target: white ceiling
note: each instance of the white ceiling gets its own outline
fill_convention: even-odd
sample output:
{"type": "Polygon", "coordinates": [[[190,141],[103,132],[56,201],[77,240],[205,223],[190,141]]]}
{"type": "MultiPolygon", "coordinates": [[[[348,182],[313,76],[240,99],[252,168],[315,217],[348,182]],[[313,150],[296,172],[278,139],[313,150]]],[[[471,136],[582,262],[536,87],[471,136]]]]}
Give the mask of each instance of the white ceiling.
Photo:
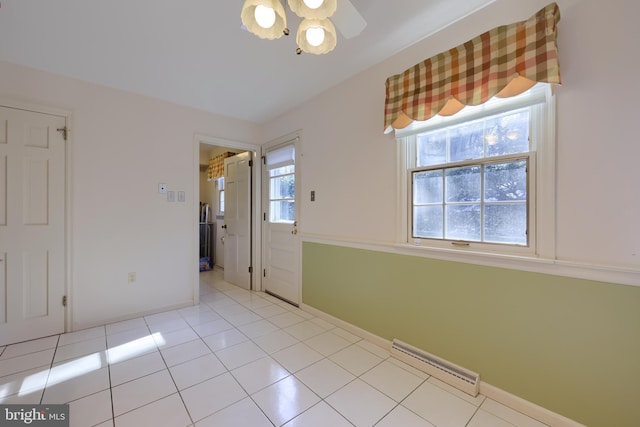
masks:
{"type": "Polygon", "coordinates": [[[242,0],[0,0],[0,60],[11,62],[188,106],[230,117],[265,123],[329,88],[364,70],[430,34],[495,0],[350,0],[368,24],[356,38],[346,39],[339,35],[337,49],[326,55],[295,54],[295,34],[298,18],[288,15],[292,36],[272,41],[262,40],[241,29],[240,14],[242,0]]]}

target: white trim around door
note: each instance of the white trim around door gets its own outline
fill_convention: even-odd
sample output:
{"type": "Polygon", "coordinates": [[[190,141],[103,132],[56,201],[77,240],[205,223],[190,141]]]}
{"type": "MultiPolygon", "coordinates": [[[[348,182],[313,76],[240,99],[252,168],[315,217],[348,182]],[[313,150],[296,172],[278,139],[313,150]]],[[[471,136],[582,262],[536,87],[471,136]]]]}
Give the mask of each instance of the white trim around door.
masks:
{"type": "Polygon", "coordinates": [[[193,239],[192,243],[194,264],[194,280],[193,284],[194,304],[199,304],[199,214],[199,194],[200,180],[199,176],[200,152],[199,148],[201,143],[216,146],[245,150],[250,152],[253,163],[252,174],[253,185],[252,194],[252,208],[251,233],[252,245],[251,254],[253,273],[251,277],[251,290],[262,290],[260,276],[257,272],[261,272],[261,223],[260,219],[261,169],[261,162],[257,161],[257,156],[260,151],[260,146],[197,133],[194,135],[193,152],[194,178],[193,197],[193,239]]]}

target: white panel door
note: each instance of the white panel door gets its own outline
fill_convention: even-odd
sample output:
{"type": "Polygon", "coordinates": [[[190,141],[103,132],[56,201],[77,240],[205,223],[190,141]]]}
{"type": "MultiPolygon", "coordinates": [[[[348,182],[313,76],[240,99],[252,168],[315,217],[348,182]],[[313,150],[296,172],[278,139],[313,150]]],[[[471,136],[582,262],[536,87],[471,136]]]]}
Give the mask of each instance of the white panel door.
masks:
{"type": "Polygon", "coordinates": [[[251,289],[251,275],[250,271],[251,261],[251,155],[248,151],[225,159],[225,201],[224,224],[225,229],[224,252],[224,280],[246,289],[251,289]]]}
{"type": "Polygon", "coordinates": [[[64,308],[62,303],[65,287],[65,143],[62,133],[56,130],[65,127],[65,117],[0,107],[0,345],[22,341],[64,332],[64,308]]]}
{"type": "Polygon", "coordinates": [[[263,282],[265,291],[296,305],[300,304],[300,239],[298,234],[299,206],[296,199],[299,192],[299,165],[296,165],[297,139],[283,145],[267,148],[265,155],[265,164],[262,183],[264,191],[263,198],[264,202],[263,235],[263,282]]]}

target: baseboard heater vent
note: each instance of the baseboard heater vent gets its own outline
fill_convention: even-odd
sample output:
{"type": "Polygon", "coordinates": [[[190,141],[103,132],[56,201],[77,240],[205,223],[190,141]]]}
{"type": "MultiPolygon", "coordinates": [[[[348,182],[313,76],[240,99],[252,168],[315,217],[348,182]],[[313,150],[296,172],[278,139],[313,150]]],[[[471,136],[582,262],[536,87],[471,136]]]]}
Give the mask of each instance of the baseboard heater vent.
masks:
{"type": "Polygon", "coordinates": [[[478,374],[456,365],[401,341],[394,339],[392,343],[391,354],[398,359],[403,361],[408,364],[437,378],[446,383],[474,397],[478,395],[480,379],[478,374]]]}

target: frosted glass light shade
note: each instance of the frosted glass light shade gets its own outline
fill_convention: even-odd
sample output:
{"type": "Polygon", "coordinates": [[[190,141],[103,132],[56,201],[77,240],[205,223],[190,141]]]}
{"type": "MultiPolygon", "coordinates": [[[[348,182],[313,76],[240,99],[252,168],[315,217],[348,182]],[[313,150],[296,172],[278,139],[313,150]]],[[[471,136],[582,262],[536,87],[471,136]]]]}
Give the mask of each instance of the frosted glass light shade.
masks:
{"type": "Polygon", "coordinates": [[[315,54],[324,54],[332,51],[335,47],[337,42],[336,29],[332,22],[328,19],[321,20],[313,19],[304,19],[300,24],[297,32],[296,39],[298,46],[303,52],[315,54]],[[321,40],[318,45],[314,45],[320,40],[313,41],[313,35],[311,34],[307,35],[307,31],[311,30],[311,33],[319,31],[315,29],[322,29],[324,32],[324,40],[321,40]],[[309,42],[310,37],[313,42],[313,44],[309,42]]]}
{"type": "Polygon", "coordinates": [[[276,16],[274,9],[262,5],[258,5],[254,11],[254,16],[256,21],[261,27],[266,29],[271,28],[275,24],[276,16]]]}
{"type": "MultiPolygon", "coordinates": [[[[270,40],[279,38],[283,35],[287,25],[286,14],[283,6],[280,0],[246,0],[241,11],[241,19],[243,24],[249,32],[261,38],[270,40]],[[275,12],[275,21],[270,27],[265,28],[256,21],[256,7],[261,6],[271,9],[275,12]]],[[[264,26],[266,23],[261,21],[264,26]]]]}
{"type": "Polygon", "coordinates": [[[303,0],[304,4],[308,7],[312,9],[316,9],[321,6],[324,2],[324,0],[303,0]]]}
{"type": "Polygon", "coordinates": [[[328,18],[334,14],[337,8],[337,0],[325,0],[317,7],[309,7],[312,6],[316,6],[316,4],[321,2],[306,0],[288,0],[289,7],[298,17],[309,19],[317,19],[322,20],[328,18]]]}
{"type": "Polygon", "coordinates": [[[309,43],[311,45],[315,47],[320,46],[324,41],[325,37],[325,33],[323,28],[319,27],[309,27],[306,32],[306,39],[309,43]]]}

